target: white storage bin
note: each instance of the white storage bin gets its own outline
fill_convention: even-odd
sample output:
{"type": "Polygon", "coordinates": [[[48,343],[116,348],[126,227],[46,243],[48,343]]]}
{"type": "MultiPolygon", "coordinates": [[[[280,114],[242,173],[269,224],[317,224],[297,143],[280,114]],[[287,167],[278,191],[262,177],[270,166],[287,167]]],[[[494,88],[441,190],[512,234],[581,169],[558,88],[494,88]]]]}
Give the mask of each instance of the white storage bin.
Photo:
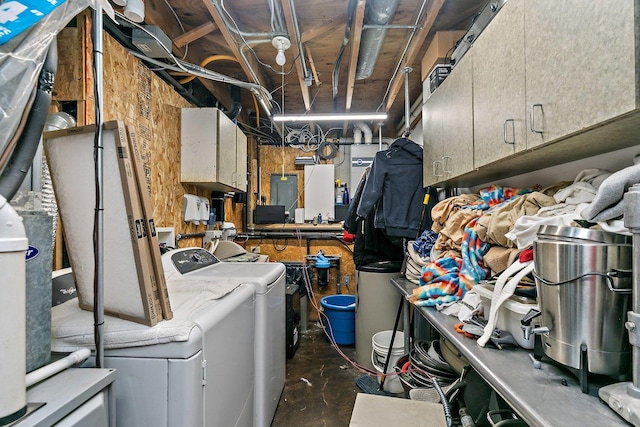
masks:
{"type": "MultiPolygon", "coordinates": [[[[496,328],[510,332],[521,347],[528,349],[533,349],[534,345],[534,335],[531,335],[529,339],[525,339],[521,326],[521,319],[528,313],[530,309],[539,309],[538,303],[525,303],[516,301],[510,298],[505,301],[500,307],[496,324],[496,328]]],[[[476,285],[471,289],[478,294],[481,298],[484,309],[484,318],[488,319],[490,311],[493,292],[493,286],[481,285],[476,285]]],[[[536,320],[540,319],[534,319],[533,326],[537,326],[536,320]]]]}

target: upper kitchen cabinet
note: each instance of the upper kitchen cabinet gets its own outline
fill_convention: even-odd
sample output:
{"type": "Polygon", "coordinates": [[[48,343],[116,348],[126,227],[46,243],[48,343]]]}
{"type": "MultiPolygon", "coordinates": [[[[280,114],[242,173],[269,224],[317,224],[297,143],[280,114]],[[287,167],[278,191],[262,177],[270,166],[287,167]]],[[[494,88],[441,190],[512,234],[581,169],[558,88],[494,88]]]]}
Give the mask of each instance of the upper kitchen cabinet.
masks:
{"type": "Polygon", "coordinates": [[[470,51],[423,105],[423,134],[424,140],[423,163],[423,184],[426,186],[464,174],[473,169],[473,99],[472,86],[473,56],[470,51]]]}
{"type": "Polygon", "coordinates": [[[525,67],[524,40],[524,2],[519,0],[508,0],[473,45],[474,62],[473,67],[473,92],[474,166],[477,168],[513,154],[526,148],[525,67]]]}
{"type": "MultiPolygon", "coordinates": [[[[637,93],[636,78],[636,37],[634,33],[636,20],[633,0],[618,0],[611,2],[576,0],[525,0],[524,5],[524,27],[527,122],[528,135],[527,146],[532,147],[570,135],[635,110],[637,93]]],[[[502,55],[502,49],[497,49],[496,56],[502,55]]]]}
{"type": "Polygon", "coordinates": [[[227,117],[223,112],[215,108],[184,108],[182,112],[181,139],[181,182],[200,186],[215,191],[246,191],[246,174],[247,138],[232,120],[227,117]]]}
{"type": "MultiPolygon", "coordinates": [[[[472,186],[637,145],[640,126],[640,71],[636,59],[640,46],[640,3],[634,0],[604,2],[593,0],[508,0],[467,52],[455,66],[450,75],[430,98],[438,95],[437,105],[440,116],[444,172],[427,176],[437,156],[429,156],[425,146],[425,185],[438,183],[444,186],[472,186]],[[468,119],[460,97],[472,94],[472,120],[468,119]],[[472,149],[472,167],[466,159],[456,158],[472,149]],[[471,78],[460,78],[459,69],[465,77],[472,66],[471,78]],[[471,137],[466,126],[472,122],[471,137]],[[454,157],[447,160],[448,153],[454,153],[454,157]]],[[[425,145],[432,120],[425,115],[425,145]]],[[[427,99],[424,111],[429,114],[431,99],[427,99]]]]}
{"type": "MultiPolygon", "coordinates": [[[[446,96],[440,91],[435,91],[422,106],[423,146],[423,184],[425,187],[436,183],[442,180],[444,176],[442,163],[443,155],[442,117],[444,103],[446,102],[446,96]]],[[[429,78],[426,78],[423,83],[423,93],[428,94],[430,85],[429,78]]]]}

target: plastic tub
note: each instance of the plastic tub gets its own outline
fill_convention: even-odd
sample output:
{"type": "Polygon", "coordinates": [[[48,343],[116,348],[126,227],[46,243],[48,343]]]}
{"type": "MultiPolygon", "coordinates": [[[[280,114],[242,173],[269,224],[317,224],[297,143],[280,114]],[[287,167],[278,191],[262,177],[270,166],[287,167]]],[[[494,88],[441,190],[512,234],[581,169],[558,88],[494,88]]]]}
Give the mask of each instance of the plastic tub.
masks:
{"type": "MultiPolygon", "coordinates": [[[[510,332],[519,345],[526,349],[534,349],[534,335],[531,335],[529,339],[525,339],[521,326],[521,319],[528,313],[530,309],[538,309],[538,304],[530,304],[518,302],[508,298],[500,307],[498,317],[496,324],[496,328],[510,332]]],[[[488,320],[489,316],[493,294],[493,287],[487,287],[484,285],[476,285],[471,289],[480,296],[484,309],[484,318],[488,320]]]]}
{"type": "Polygon", "coordinates": [[[355,342],[355,308],[356,304],[354,295],[331,295],[322,298],[320,302],[326,318],[323,317],[323,322],[327,332],[335,341],[338,345],[353,345],[355,342]]]}

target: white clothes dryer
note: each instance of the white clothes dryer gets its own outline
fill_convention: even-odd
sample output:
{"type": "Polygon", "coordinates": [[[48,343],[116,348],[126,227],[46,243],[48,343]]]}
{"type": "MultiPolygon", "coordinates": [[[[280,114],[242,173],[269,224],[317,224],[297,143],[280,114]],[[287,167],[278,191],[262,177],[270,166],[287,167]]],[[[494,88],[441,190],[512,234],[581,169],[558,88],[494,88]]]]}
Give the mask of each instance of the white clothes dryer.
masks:
{"type": "MultiPolygon", "coordinates": [[[[285,381],[286,357],[286,268],[284,264],[273,262],[219,262],[185,273],[189,277],[207,278],[205,277],[232,279],[255,288],[255,346],[254,350],[255,372],[255,384],[254,427],[269,427],[275,414],[285,381]]],[[[174,250],[163,256],[163,261],[168,254],[173,253],[176,260],[186,257],[210,257],[210,253],[200,248],[188,248],[174,250]]]]}

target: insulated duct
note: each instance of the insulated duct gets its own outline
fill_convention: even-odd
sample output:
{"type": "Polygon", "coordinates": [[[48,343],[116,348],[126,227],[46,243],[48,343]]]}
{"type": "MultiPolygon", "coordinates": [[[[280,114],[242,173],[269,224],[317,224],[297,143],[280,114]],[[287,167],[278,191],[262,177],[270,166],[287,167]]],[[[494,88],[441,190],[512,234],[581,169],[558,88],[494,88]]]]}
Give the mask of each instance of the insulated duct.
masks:
{"type": "MultiPolygon", "coordinates": [[[[360,80],[365,79],[371,76],[378,58],[383,43],[385,38],[387,29],[383,28],[367,28],[363,29],[361,39],[360,48],[355,79],[360,80]]],[[[365,26],[384,26],[388,24],[395,13],[399,4],[399,0],[369,0],[366,5],[364,24],[365,26]]]]}

